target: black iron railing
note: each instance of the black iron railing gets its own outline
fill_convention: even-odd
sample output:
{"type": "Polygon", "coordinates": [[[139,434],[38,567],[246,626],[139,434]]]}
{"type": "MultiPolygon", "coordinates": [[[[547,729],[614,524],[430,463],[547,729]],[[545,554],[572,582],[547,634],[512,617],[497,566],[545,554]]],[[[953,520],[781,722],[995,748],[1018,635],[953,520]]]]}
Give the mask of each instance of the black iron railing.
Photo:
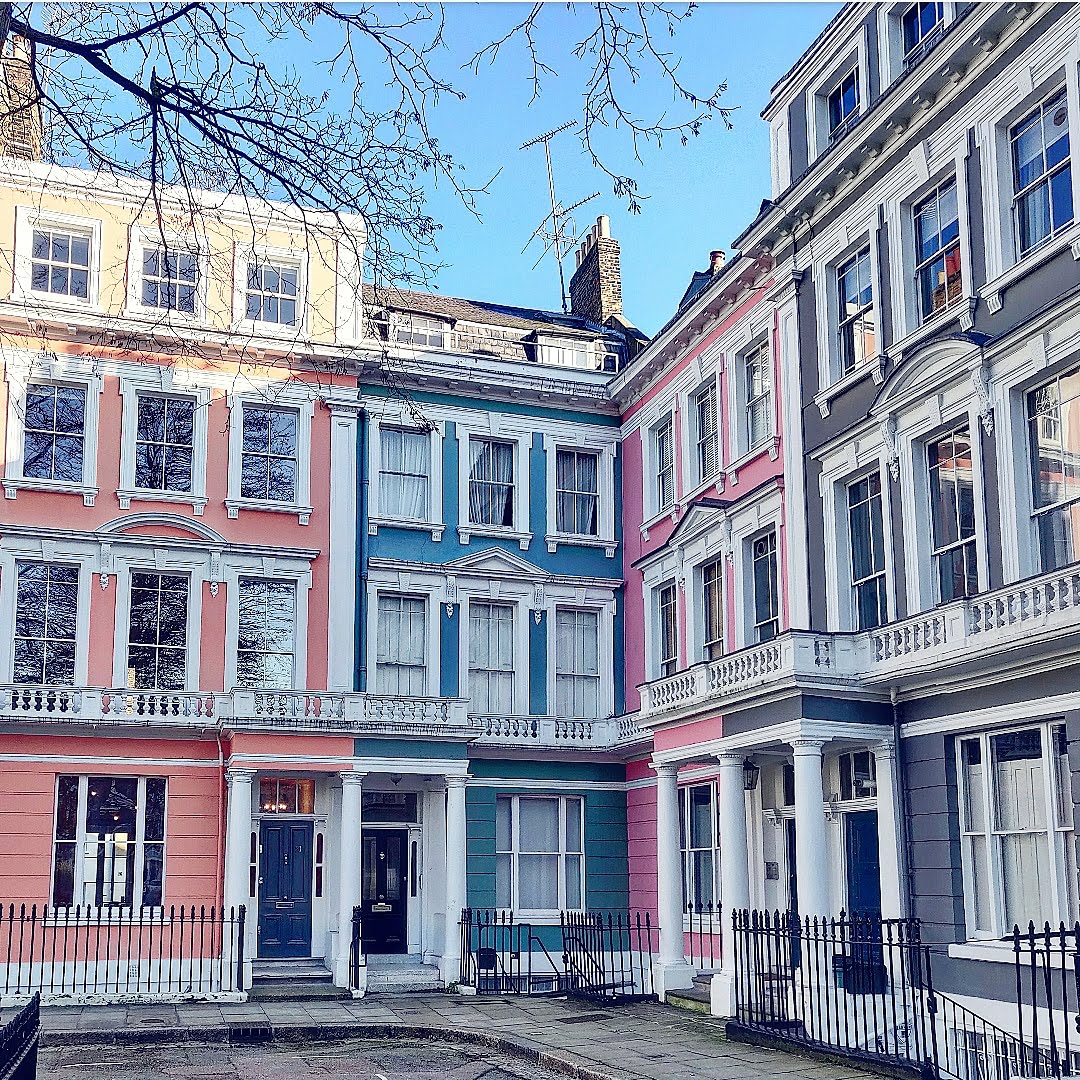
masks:
{"type": "Polygon", "coordinates": [[[691,966],[706,970],[712,969],[718,966],[721,960],[721,942],[722,928],[720,907],[709,904],[687,904],[686,909],[687,931],[686,956],[691,966]]]}
{"type": "Polygon", "coordinates": [[[562,970],[541,938],[538,926],[516,920],[512,911],[465,908],[460,925],[461,939],[461,983],[474,988],[479,993],[532,995],[565,991],[565,982],[562,970]]]}
{"type": "Polygon", "coordinates": [[[928,952],[922,944],[917,920],[884,920],[879,917],[800,918],[793,913],[741,910],[732,915],[737,1011],[735,1029],[790,1043],[896,1067],[920,1075],[937,1073],[937,1036],[932,1007],[933,991],[928,952]]]}
{"type": "Polygon", "coordinates": [[[560,917],[563,942],[563,957],[568,993],[609,1001],[630,1000],[653,996],[652,961],[656,937],[649,912],[583,912],[562,912],[560,917]]]}
{"type": "Polygon", "coordinates": [[[0,1080],[35,1080],[37,1068],[37,1058],[40,1029],[39,1007],[41,994],[35,993],[30,1002],[19,1011],[7,1024],[0,1028],[0,1080]]]}
{"type": "Polygon", "coordinates": [[[245,906],[225,911],[212,906],[126,909],[80,907],[54,909],[44,905],[10,904],[0,909],[0,995],[16,997],[40,992],[45,997],[142,995],[201,997],[244,990],[244,950],[245,906]]]}

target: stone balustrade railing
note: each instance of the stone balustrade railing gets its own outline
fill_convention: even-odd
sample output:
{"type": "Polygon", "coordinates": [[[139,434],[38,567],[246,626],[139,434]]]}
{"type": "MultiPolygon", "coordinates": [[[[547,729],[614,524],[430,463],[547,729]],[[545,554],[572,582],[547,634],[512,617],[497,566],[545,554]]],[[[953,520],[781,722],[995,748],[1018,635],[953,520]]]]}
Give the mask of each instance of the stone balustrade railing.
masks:
{"type": "Polygon", "coordinates": [[[469,713],[466,698],[417,698],[324,691],[235,690],[229,693],[27,686],[10,684],[0,688],[0,714],[8,718],[77,723],[108,722],[137,725],[169,725],[220,728],[422,734],[444,734],[484,743],[514,746],[563,747],[606,749],[648,737],[632,717],[593,719],[571,719],[548,716],[476,716],[469,713]]]}
{"type": "Polygon", "coordinates": [[[956,658],[974,661],[1071,633],[1080,633],[1080,568],[1070,568],[1023,581],[971,599],[959,601],[863,633],[819,633],[791,631],[775,639],[645,684],[642,689],[641,719],[655,719],[662,715],[687,715],[706,706],[715,707],[747,697],[759,689],[802,679],[853,684],[898,686],[956,658]]]}

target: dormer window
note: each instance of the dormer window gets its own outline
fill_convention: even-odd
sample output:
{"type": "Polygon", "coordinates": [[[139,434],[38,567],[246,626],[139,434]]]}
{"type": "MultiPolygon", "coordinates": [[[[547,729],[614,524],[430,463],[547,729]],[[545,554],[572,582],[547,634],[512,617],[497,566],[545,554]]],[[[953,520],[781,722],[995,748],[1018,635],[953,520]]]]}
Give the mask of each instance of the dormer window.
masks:
{"type": "Polygon", "coordinates": [[[397,315],[394,324],[394,339],[401,343],[431,347],[442,348],[446,346],[447,325],[438,319],[419,315],[397,315]]]}
{"type": "Polygon", "coordinates": [[[589,370],[596,367],[590,342],[564,342],[557,344],[543,345],[542,354],[543,363],[589,370]]]}
{"type": "Polygon", "coordinates": [[[940,2],[927,2],[922,0],[907,7],[901,18],[901,27],[903,43],[905,67],[910,67],[919,61],[941,37],[944,29],[944,4],[940,2]]]}
{"type": "Polygon", "coordinates": [[[856,68],[846,74],[827,96],[830,139],[839,138],[845,133],[854,117],[859,113],[859,80],[858,69],[856,68]]]}

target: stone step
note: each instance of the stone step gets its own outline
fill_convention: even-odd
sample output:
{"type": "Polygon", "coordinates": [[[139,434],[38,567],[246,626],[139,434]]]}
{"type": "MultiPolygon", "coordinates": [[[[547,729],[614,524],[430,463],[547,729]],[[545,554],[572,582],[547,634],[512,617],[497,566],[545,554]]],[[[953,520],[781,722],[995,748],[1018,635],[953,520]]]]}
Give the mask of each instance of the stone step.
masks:
{"type": "Polygon", "coordinates": [[[278,980],[254,981],[248,993],[250,1001],[302,1001],[325,1000],[343,1000],[352,998],[349,990],[335,986],[330,982],[328,977],[327,981],[299,980],[290,982],[278,980]]]}
{"type": "Polygon", "coordinates": [[[665,995],[665,1003],[674,1007],[688,1011],[707,1015],[711,1015],[711,994],[709,989],[695,986],[689,988],[667,991],[665,995]]]}
{"type": "Polygon", "coordinates": [[[330,981],[332,975],[321,959],[301,959],[297,960],[257,960],[252,963],[252,980],[274,980],[291,981],[296,979],[330,981]]]}
{"type": "Polygon", "coordinates": [[[438,969],[432,966],[414,964],[410,965],[393,964],[384,966],[372,965],[369,958],[366,987],[368,994],[397,994],[442,991],[445,987],[439,976],[438,969]]]}

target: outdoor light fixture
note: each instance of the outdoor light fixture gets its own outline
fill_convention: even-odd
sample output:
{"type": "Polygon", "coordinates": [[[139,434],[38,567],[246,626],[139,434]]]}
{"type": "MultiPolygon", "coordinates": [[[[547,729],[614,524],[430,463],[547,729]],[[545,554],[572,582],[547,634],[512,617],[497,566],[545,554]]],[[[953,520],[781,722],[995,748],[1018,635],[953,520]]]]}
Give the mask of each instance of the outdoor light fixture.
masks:
{"type": "Polygon", "coordinates": [[[750,758],[745,758],[743,766],[744,790],[750,792],[756,790],[760,773],[760,767],[755,764],[750,758]]]}

